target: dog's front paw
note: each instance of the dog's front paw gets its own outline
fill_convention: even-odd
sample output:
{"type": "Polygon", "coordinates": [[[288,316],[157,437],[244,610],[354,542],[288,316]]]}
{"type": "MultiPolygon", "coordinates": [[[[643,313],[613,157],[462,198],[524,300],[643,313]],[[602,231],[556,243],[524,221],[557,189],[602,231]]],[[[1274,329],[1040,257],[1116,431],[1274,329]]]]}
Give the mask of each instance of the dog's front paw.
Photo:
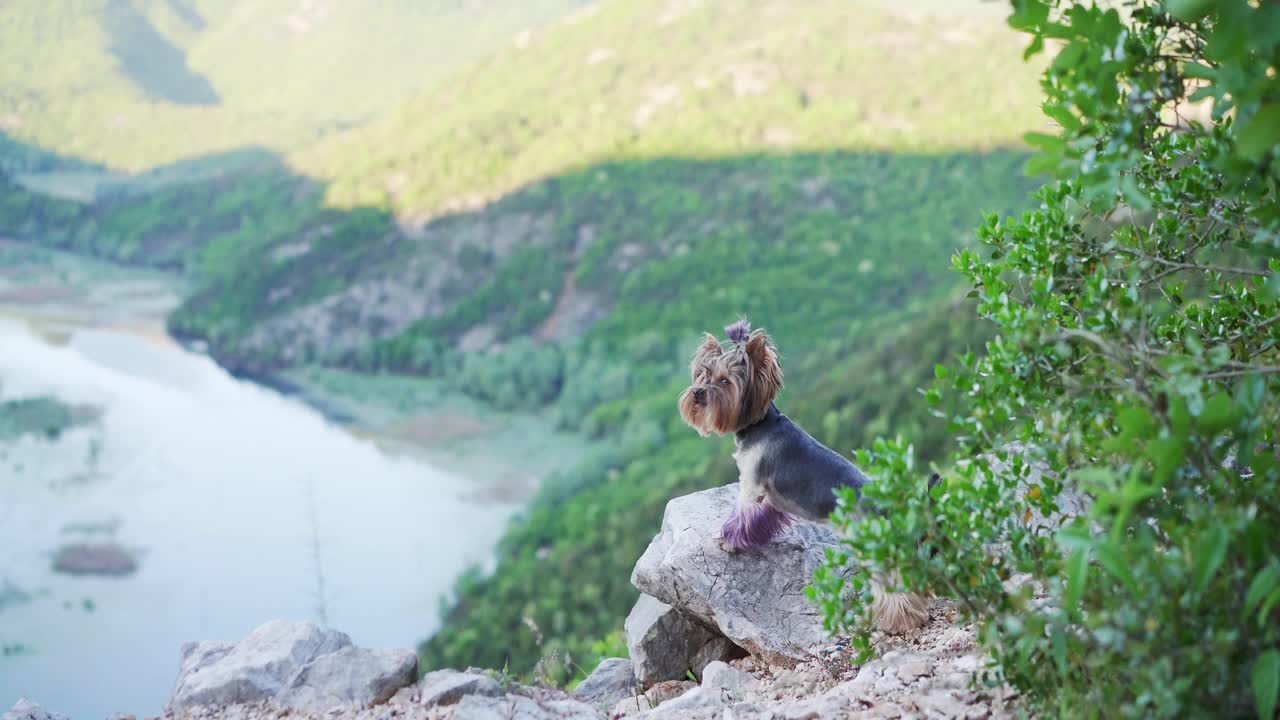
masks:
{"type": "Polygon", "coordinates": [[[714,535],[714,540],[721,550],[730,555],[736,555],[742,550],[731,543],[721,534],[714,535]]]}

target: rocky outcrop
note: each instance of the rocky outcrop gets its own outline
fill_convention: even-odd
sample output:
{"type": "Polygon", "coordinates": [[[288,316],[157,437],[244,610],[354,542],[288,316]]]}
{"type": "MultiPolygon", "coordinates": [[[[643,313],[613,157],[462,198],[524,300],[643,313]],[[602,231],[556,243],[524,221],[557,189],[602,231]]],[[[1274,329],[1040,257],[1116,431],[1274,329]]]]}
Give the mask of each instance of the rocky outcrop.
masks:
{"type": "Polygon", "coordinates": [[[860,666],[852,660],[853,650],[844,642],[821,648],[813,658],[790,667],[773,665],[755,656],[707,666],[701,686],[662,682],[661,686],[679,686],[660,703],[638,705],[633,699],[617,707],[612,718],[627,717],[637,720],[780,720],[823,720],[827,718],[1008,718],[1016,716],[1007,691],[978,688],[973,681],[982,666],[971,626],[957,626],[949,619],[954,610],[942,602],[931,609],[931,621],[913,636],[884,636],[876,643],[881,656],[860,666]]]}
{"type": "Polygon", "coordinates": [[[648,687],[660,681],[685,679],[690,671],[698,677],[707,663],[727,657],[735,647],[691,617],[648,595],[642,595],[626,619],[624,627],[636,679],[642,687],[648,687]]]}
{"type": "Polygon", "coordinates": [[[626,658],[606,658],[600,662],[594,671],[577,685],[573,692],[575,698],[593,705],[610,708],[626,698],[632,697],[638,693],[637,684],[632,661],[626,658]]]}
{"type": "Polygon", "coordinates": [[[67,716],[47,711],[38,704],[25,698],[18,700],[12,708],[0,716],[0,720],[68,720],[67,716]]]}
{"type": "MultiPolygon", "coordinates": [[[[835,537],[826,529],[799,522],[761,552],[729,554],[716,539],[721,520],[737,499],[736,484],[671,500],[661,529],[634,569],[632,581],[644,593],[625,622],[631,658],[606,658],[570,695],[553,688],[521,686],[494,672],[473,669],[433,671],[414,685],[411,652],[356,649],[345,635],[307,623],[269,622],[238,643],[193,643],[184,648],[181,673],[165,720],[265,720],[288,716],[295,720],[554,720],[725,720],[915,717],[1004,718],[1016,715],[1009,691],[984,687],[974,681],[983,664],[972,625],[956,626],[954,604],[944,599],[931,604],[927,626],[907,635],[872,634],[879,658],[859,665],[848,642],[825,637],[818,613],[802,593],[835,537]]],[[[53,717],[19,715],[1,720],[57,720],[53,717]]]]}
{"type": "Polygon", "coordinates": [[[808,523],[795,524],[759,553],[730,553],[721,548],[717,538],[724,517],[728,515],[739,493],[736,483],[674,499],[668,503],[660,531],[635,566],[631,582],[644,593],[674,608],[680,613],[753,654],[774,663],[791,664],[811,657],[814,650],[826,641],[820,614],[804,596],[804,589],[823,559],[825,548],[837,542],[830,530],[808,523]]]}
{"type": "Polygon", "coordinates": [[[217,707],[270,700],[279,707],[307,709],[370,705],[388,700],[401,688],[414,682],[417,669],[416,654],[410,650],[370,650],[354,647],[347,634],[322,628],[310,621],[300,622],[277,620],[266,623],[237,643],[211,642],[189,643],[183,648],[178,679],[167,707],[175,710],[197,707],[217,707]]]}

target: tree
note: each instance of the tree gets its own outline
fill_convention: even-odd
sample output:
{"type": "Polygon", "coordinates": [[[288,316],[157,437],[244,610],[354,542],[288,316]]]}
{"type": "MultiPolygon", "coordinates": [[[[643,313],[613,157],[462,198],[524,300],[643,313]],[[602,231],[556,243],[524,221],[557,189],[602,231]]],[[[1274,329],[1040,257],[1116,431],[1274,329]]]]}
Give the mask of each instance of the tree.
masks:
{"type": "Polygon", "coordinates": [[[963,399],[956,414],[938,410],[960,443],[931,502],[904,440],[880,440],[858,459],[879,481],[867,491],[889,511],[868,521],[837,512],[844,543],[816,577],[812,595],[824,607],[829,628],[854,628],[861,648],[870,650],[865,575],[855,575],[850,593],[838,571],[851,567],[897,569],[905,586],[952,597],[964,618],[977,620],[993,659],[992,676],[1022,691],[1034,710],[1054,716],[1120,715],[1150,717],[1275,715],[1280,673],[1280,468],[1276,445],[1280,416],[1280,197],[1280,79],[1280,3],[1239,0],[1176,0],[1126,3],[1123,11],[1064,1],[1016,0],[1009,22],[1032,37],[1026,55],[1053,50],[1043,81],[1045,112],[1059,130],[1026,137],[1039,151],[1027,169],[1052,177],[1037,195],[1041,207],[1016,218],[987,217],[978,234],[986,252],[960,251],[953,265],[971,283],[979,314],[999,331],[980,357],[969,353],[950,368],[939,366],[926,400],[963,399]],[[1088,516],[1071,518],[1058,512],[1070,493],[1084,497],[1088,516]]]}

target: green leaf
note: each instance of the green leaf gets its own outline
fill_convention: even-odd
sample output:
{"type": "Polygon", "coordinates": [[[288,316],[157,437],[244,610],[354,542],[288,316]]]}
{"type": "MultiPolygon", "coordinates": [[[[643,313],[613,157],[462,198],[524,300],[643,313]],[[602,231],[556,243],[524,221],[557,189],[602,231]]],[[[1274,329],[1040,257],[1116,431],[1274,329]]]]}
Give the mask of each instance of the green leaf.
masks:
{"type": "Polygon", "coordinates": [[[1213,435],[1234,425],[1238,417],[1237,407],[1231,397],[1224,392],[1219,392],[1208,399],[1197,420],[1197,427],[1206,434],[1213,435]]]}
{"type": "Polygon", "coordinates": [[[1067,588],[1064,599],[1066,607],[1073,608],[1078,606],[1083,596],[1087,580],[1087,574],[1089,561],[1087,551],[1083,548],[1077,548],[1070,555],[1067,562],[1068,575],[1067,580],[1067,588]]]}
{"type": "Polygon", "coordinates": [[[1009,25],[1018,30],[1026,30],[1031,29],[1043,23],[1048,19],[1049,6],[1040,0],[1014,0],[1015,10],[1008,20],[1009,25]]]}
{"type": "Polygon", "coordinates": [[[1156,424],[1149,409],[1140,405],[1134,405],[1122,409],[1117,416],[1117,423],[1126,434],[1141,438],[1149,437],[1156,424]]]}
{"type": "Polygon", "coordinates": [[[1043,50],[1044,44],[1044,39],[1043,35],[1038,34],[1034,36],[1032,41],[1024,51],[1022,57],[1024,61],[1029,59],[1043,50]]]}
{"type": "Polygon", "coordinates": [[[1203,592],[1209,581],[1225,559],[1230,537],[1227,529],[1221,526],[1215,526],[1202,533],[1197,542],[1194,554],[1193,585],[1197,593],[1203,592]]]}
{"type": "Polygon", "coordinates": [[[1135,596],[1140,594],[1139,587],[1130,567],[1124,559],[1117,546],[1110,543],[1096,545],[1095,551],[1099,564],[1113,577],[1120,582],[1135,596]]]}
{"type": "Polygon", "coordinates": [[[1133,177],[1127,174],[1120,178],[1119,188],[1128,203],[1138,210],[1145,210],[1151,208],[1151,200],[1139,187],[1133,177]]]}
{"type": "Polygon", "coordinates": [[[1060,124],[1063,128],[1069,132],[1073,132],[1081,128],[1082,124],[1078,118],[1067,108],[1060,105],[1054,105],[1046,104],[1043,108],[1044,113],[1060,124]]]}
{"type": "Polygon", "coordinates": [[[1067,657],[1067,650],[1065,633],[1060,625],[1055,624],[1051,630],[1051,652],[1059,673],[1064,675],[1068,672],[1067,657]]]}
{"type": "Polygon", "coordinates": [[[1198,20],[1211,11],[1216,0],[1168,0],[1166,7],[1171,15],[1181,20],[1189,22],[1198,20]]]}
{"type": "Polygon", "coordinates": [[[1280,588],[1270,593],[1259,609],[1258,620],[1258,626],[1263,626],[1272,608],[1278,603],[1280,603],[1280,588]]]}
{"type": "Polygon", "coordinates": [[[1251,160],[1256,160],[1275,147],[1280,140],[1280,103],[1272,103],[1264,106],[1242,123],[1236,133],[1236,149],[1241,156],[1251,160]]]}
{"type": "Polygon", "coordinates": [[[948,373],[947,368],[943,365],[939,364],[935,364],[934,372],[936,379],[942,379],[946,378],[948,373]]]}
{"type": "Polygon", "coordinates": [[[1065,148],[1065,141],[1060,137],[1044,133],[1036,132],[1028,132],[1023,135],[1024,141],[1030,145],[1038,147],[1047,152],[1059,152],[1065,148]]]}
{"type": "Polygon", "coordinates": [[[1258,298],[1261,302],[1273,302],[1280,298],[1280,274],[1273,272],[1266,280],[1259,289],[1257,294],[1258,298]]]}
{"type": "Polygon", "coordinates": [[[1218,75],[1218,71],[1214,68],[1199,63],[1189,62],[1182,66],[1184,77],[1209,80],[1215,80],[1218,75]]]}
{"type": "Polygon", "coordinates": [[[1155,463],[1154,479],[1159,484],[1163,484],[1184,460],[1186,447],[1185,436],[1169,436],[1152,441],[1149,445],[1149,451],[1155,463]]]}
{"type": "Polygon", "coordinates": [[[1280,689],[1280,651],[1272,649],[1261,654],[1255,662],[1251,674],[1251,682],[1257,711],[1260,718],[1270,718],[1274,717],[1277,699],[1277,694],[1280,689]]]}
{"type": "Polygon", "coordinates": [[[1037,153],[1028,159],[1024,165],[1023,170],[1024,174],[1029,177],[1036,177],[1042,175],[1053,175],[1059,166],[1059,156],[1045,153],[1037,153]]]}
{"type": "Polygon", "coordinates": [[[1251,612],[1262,602],[1263,598],[1280,584],[1280,564],[1274,560],[1256,575],[1250,585],[1245,598],[1245,608],[1246,614],[1251,612]]]}

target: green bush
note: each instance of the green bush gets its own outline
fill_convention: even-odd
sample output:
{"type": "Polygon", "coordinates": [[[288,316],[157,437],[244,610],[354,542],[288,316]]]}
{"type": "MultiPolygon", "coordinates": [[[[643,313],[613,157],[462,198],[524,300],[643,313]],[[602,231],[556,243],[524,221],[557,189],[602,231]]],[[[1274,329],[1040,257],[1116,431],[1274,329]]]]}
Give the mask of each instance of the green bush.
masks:
{"type": "Polygon", "coordinates": [[[999,329],[983,357],[967,354],[952,368],[938,366],[929,402],[961,398],[962,411],[943,414],[961,443],[931,504],[923,493],[901,490],[921,481],[905,442],[880,440],[859,459],[879,481],[868,493],[891,510],[885,517],[862,521],[840,511],[843,546],[817,575],[811,596],[823,605],[830,629],[854,629],[862,649],[870,651],[864,574],[856,576],[850,593],[835,571],[851,566],[899,570],[904,586],[952,597],[965,620],[976,620],[992,657],[991,676],[1023,692],[1033,713],[1049,716],[1201,717],[1274,716],[1280,675],[1280,566],[1275,535],[1280,525],[1280,470],[1276,450],[1280,385],[1280,198],[1280,85],[1275,77],[1280,51],[1280,4],[1240,0],[1139,2],[1122,13],[1070,2],[1017,1],[1009,22],[1033,36],[1028,55],[1053,42],[1058,51],[1044,77],[1045,112],[1061,126],[1059,134],[1027,137],[1042,150],[1030,166],[1056,178],[1039,193],[1040,208],[1016,218],[988,217],[977,234],[989,252],[959,251],[953,265],[971,283],[980,314],[999,329]],[[1088,516],[1055,514],[1066,493],[1084,497],[1088,516]],[[1215,100],[1200,122],[1189,122],[1192,101],[1215,100]]]}

